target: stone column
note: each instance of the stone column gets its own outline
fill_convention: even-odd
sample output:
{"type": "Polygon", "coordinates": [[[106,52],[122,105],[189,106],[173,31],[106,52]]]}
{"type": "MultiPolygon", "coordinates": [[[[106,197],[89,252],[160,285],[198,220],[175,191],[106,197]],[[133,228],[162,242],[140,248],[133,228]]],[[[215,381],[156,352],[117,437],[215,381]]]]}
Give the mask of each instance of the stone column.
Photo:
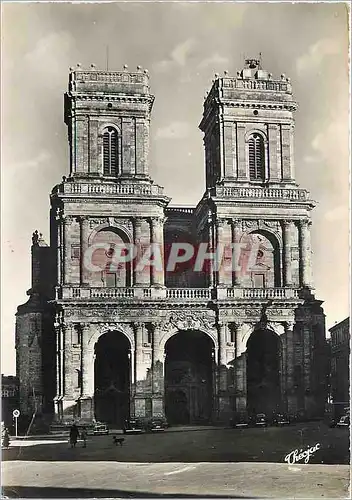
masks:
{"type": "Polygon", "coordinates": [[[161,268],[159,268],[160,264],[158,258],[156,261],[156,266],[151,266],[151,285],[158,286],[164,286],[164,256],[163,258],[164,250],[164,237],[163,232],[164,224],[164,220],[159,218],[151,218],[150,220],[151,242],[155,248],[156,253],[159,250],[161,257],[161,268]]]}
{"type": "Polygon", "coordinates": [[[63,272],[62,283],[65,285],[69,284],[69,273],[71,261],[70,246],[70,228],[72,221],[72,217],[66,216],[62,218],[63,222],[63,239],[62,244],[63,272]]]}
{"type": "Polygon", "coordinates": [[[246,125],[243,123],[237,123],[237,154],[238,176],[238,180],[248,180],[249,176],[246,159],[246,146],[245,137],[246,125]]]}
{"type": "Polygon", "coordinates": [[[152,348],[152,390],[153,394],[152,399],[152,416],[164,416],[164,352],[160,344],[162,332],[160,323],[153,323],[152,348]]]}
{"type": "Polygon", "coordinates": [[[277,164],[277,124],[267,124],[267,130],[269,146],[269,177],[271,181],[279,181],[279,174],[277,164]]]}
{"type": "Polygon", "coordinates": [[[285,375],[285,388],[287,396],[287,410],[290,415],[294,414],[296,411],[296,396],[294,392],[294,368],[295,364],[294,353],[294,335],[293,331],[294,327],[294,321],[288,321],[284,323],[286,344],[285,375]]]}
{"type": "Polygon", "coordinates": [[[72,359],[72,324],[65,327],[64,332],[64,350],[63,359],[64,363],[63,378],[64,388],[62,406],[63,412],[65,419],[69,419],[74,417],[76,408],[76,398],[74,392],[73,368],[72,359]]]}
{"type": "Polygon", "coordinates": [[[236,363],[235,367],[236,387],[236,411],[242,413],[247,412],[247,368],[246,349],[246,345],[242,341],[244,334],[244,330],[247,326],[243,323],[244,324],[238,324],[235,326],[236,330],[236,363]]]}
{"type": "Polygon", "coordinates": [[[56,218],[57,224],[57,265],[56,269],[57,273],[57,283],[55,284],[60,285],[62,282],[62,230],[62,224],[61,215],[57,214],[56,218]]]}
{"type": "Polygon", "coordinates": [[[311,256],[310,233],[310,229],[311,221],[305,219],[299,221],[300,260],[300,274],[301,286],[305,287],[306,285],[307,287],[311,286],[311,256]]]}
{"type": "Polygon", "coordinates": [[[145,358],[144,350],[145,324],[141,323],[134,323],[135,341],[135,401],[134,399],[135,417],[146,417],[147,406],[147,402],[150,398],[152,386],[151,359],[149,360],[145,358]]]}
{"type": "Polygon", "coordinates": [[[283,266],[283,286],[292,286],[292,280],[291,257],[291,240],[292,222],[287,220],[282,221],[283,233],[283,261],[284,259],[283,266]]]}
{"type": "Polygon", "coordinates": [[[65,398],[72,396],[72,357],[71,348],[72,344],[71,339],[71,333],[72,325],[64,327],[64,357],[63,355],[64,361],[64,394],[65,398]]]}
{"type": "MultiPolygon", "coordinates": [[[[209,215],[208,220],[208,225],[209,237],[208,235],[209,241],[209,253],[212,253],[214,250],[214,242],[215,238],[214,229],[214,223],[210,213],[209,215]]],[[[208,264],[207,262],[206,267],[208,274],[209,278],[208,283],[210,288],[214,287],[215,282],[214,281],[214,263],[212,260],[208,260],[208,264]]]]}
{"type": "Polygon", "coordinates": [[[65,352],[65,339],[67,336],[67,326],[63,323],[62,322],[60,329],[60,336],[59,351],[60,363],[59,361],[60,371],[59,375],[60,383],[60,395],[64,397],[65,391],[65,360],[64,356],[65,352]]]}
{"type": "Polygon", "coordinates": [[[142,234],[142,219],[133,219],[134,241],[137,250],[136,254],[136,258],[134,259],[133,266],[133,286],[143,286],[144,284],[141,278],[142,271],[137,271],[136,267],[139,260],[142,254],[141,242],[142,234]]]}
{"type": "Polygon", "coordinates": [[[234,132],[235,131],[233,121],[229,120],[230,121],[224,121],[224,174],[226,179],[232,179],[236,177],[236,172],[237,168],[236,161],[236,140],[234,132]]]}
{"type": "Polygon", "coordinates": [[[91,420],[94,416],[93,406],[94,384],[94,361],[91,348],[89,342],[90,327],[86,324],[81,324],[81,378],[82,382],[80,402],[81,412],[81,418],[91,420]]]}
{"type": "Polygon", "coordinates": [[[223,219],[217,219],[216,224],[216,248],[213,250],[216,250],[215,264],[216,268],[217,282],[218,285],[224,285],[225,281],[224,258],[223,260],[224,254],[224,228],[226,221],[223,219]]]}
{"type": "Polygon", "coordinates": [[[291,124],[281,124],[281,147],[282,165],[283,181],[291,181],[291,124]]]}
{"type": "Polygon", "coordinates": [[[136,392],[143,392],[144,384],[146,380],[146,372],[143,361],[143,335],[144,323],[134,323],[135,339],[135,374],[136,388],[136,392]]]}
{"type": "Polygon", "coordinates": [[[225,416],[223,415],[228,413],[229,407],[229,401],[227,396],[226,398],[224,393],[227,391],[227,351],[228,329],[228,324],[219,322],[218,325],[218,334],[219,352],[218,373],[219,381],[218,385],[219,391],[219,405],[220,413],[219,417],[220,419],[225,416]]]}
{"type": "Polygon", "coordinates": [[[233,286],[240,286],[240,275],[241,271],[239,270],[240,258],[240,250],[239,243],[241,235],[241,220],[233,219],[231,224],[232,228],[232,238],[233,252],[232,256],[233,282],[233,286]]]}
{"type": "Polygon", "coordinates": [[[60,351],[61,335],[61,325],[57,320],[54,324],[56,340],[56,352],[55,350],[56,358],[56,395],[54,399],[55,403],[55,417],[56,421],[60,421],[62,417],[61,400],[62,395],[61,390],[61,381],[60,377],[61,369],[61,355],[60,351]]]}
{"type": "Polygon", "coordinates": [[[84,259],[86,252],[88,248],[89,224],[89,218],[86,216],[82,216],[79,218],[80,224],[80,282],[81,286],[88,285],[88,275],[87,277],[88,271],[84,264],[84,259]]]}

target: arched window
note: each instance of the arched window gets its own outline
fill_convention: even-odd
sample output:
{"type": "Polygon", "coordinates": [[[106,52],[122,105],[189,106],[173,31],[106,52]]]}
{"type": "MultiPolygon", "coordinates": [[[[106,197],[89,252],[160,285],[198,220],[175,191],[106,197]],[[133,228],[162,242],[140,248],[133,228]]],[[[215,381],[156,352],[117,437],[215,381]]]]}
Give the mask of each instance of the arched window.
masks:
{"type": "Polygon", "coordinates": [[[103,135],[103,174],[107,176],[117,176],[119,172],[119,146],[118,141],[119,139],[117,131],[112,127],[109,127],[104,130],[103,135]]]}
{"type": "Polygon", "coordinates": [[[265,181],[265,150],[263,137],[259,134],[255,133],[249,138],[248,144],[249,160],[249,170],[250,180],[258,180],[265,181]]]}

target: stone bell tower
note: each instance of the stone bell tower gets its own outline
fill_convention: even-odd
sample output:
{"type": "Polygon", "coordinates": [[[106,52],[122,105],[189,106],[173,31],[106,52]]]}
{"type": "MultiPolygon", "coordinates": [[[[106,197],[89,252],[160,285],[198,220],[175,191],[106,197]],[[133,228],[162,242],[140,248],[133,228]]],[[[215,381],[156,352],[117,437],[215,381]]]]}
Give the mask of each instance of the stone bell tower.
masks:
{"type": "Polygon", "coordinates": [[[297,107],[293,99],[290,79],[283,74],[279,80],[273,80],[273,76],[261,67],[259,60],[247,59],[243,70],[238,72],[236,78],[229,77],[226,71],[222,79],[217,74],[214,84],[205,101],[204,108],[204,116],[200,127],[205,134],[204,139],[206,162],[206,173],[207,187],[213,187],[217,185],[232,186],[250,186],[269,184],[274,187],[295,187],[293,144],[294,123],[293,114],[297,107]]]}
{"type": "Polygon", "coordinates": [[[68,133],[70,148],[70,176],[74,178],[103,179],[114,181],[121,181],[129,179],[149,181],[148,168],[150,114],[154,100],[154,96],[150,94],[149,83],[149,76],[147,70],[143,71],[138,67],[136,72],[129,72],[126,65],[122,72],[107,72],[97,71],[93,64],[89,71],[82,70],[80,66],[70,72],[69,83],[69,89],[65,96],[65,122],[68,127],[68,133]]]}
{"type": "Polygon", "coordinates": [[[295,181],[293,140],[294,136],[294,112],[298,107],[293,98],[290,80],[283,73],[278,80],[262,68],[259,60],[247,58],[243,69],[232,78],[226,70],[223,78],[216,74],[211,88],[204,101],[204,112],[200,127],[204,134],[206,181],[207,190],[196,211],[198,218],[196,233],[213,248],[234,245],[232,259],[236,263],[231,273],[226,270],[224,255],[221,267],[213,264],[208,285],[216,287],[219,322],[220,368],[224,373],[219,382],[221,410],[256,412],[261,408],[268,412],[280,409],[292,414],[321,412],[324,404],[325,369],[319,366],[318,346],[323,349],[325,334],[325,319],[320,301],[315,300],[311,272],[310,214],[315,205],[306,190],[299,188],[295,181]],[[280,339],[277,349],[281,356],[276,369],[280,376],[276,381],[278,398],[267,408],[259,403],[261,392],[272,382],[258,376],[250,388],[252,366],[248,350],[249,340],[256,331],[275,331],[280,339]],[[227,383],[225,368],[234,370],[233,387],[227,383]]]}
{"type": "MultiPolygon", "coordinates": [[[[155,184],[149,174],[149,137],[150,115],[154,99],[150,92],[148,71],[138,67],[133,73],[125,66],[122,71],[98,71],[93,64],[88,71],[79,66],[70,70],[68,91],[65,95],[65,122],[67,126],[70,151],[70,174],[53,189],[51,197],[51,246],[56,248],[57,276],[56,298],[57,312],[55,326],[57,334],[57,368],[56,415],[59,420],[74,414],[82,418],[93,418],[94,372],[95,343],[88,340],[101,337],[99,331],[118,332],[111,339],[129,338],[129,358],[123,361],[131,367],[129,380],[132,385],[135,339],[133,330],[124,336],[116,325],[117,317],[121,318],[124,313],[118,313],[116,305],[132,299],[158,296],[164,288],[164,272],[153,267],[149,270],[137,269],[135,263],[115,266],[113,262],[114,249],[120,244],[129,244],[140,250],[153,244],[163,248],[164,209],[170,200],[163,193],[163,188],[155,184]],[[102,307],[88,320],[93,305],[102,307]],[[94,258],[91,250],[98,247],[94,258]]],[[[128,392],[126,387],[117,390],[128,392]]]]}

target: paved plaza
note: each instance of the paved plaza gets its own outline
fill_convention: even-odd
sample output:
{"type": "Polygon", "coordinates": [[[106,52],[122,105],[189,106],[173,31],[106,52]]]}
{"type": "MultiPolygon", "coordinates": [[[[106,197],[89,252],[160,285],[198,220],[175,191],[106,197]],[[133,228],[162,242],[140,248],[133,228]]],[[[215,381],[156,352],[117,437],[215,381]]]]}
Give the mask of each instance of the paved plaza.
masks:
{"type": "Polygon", "coordinates": [[[5,463],[3,469],[5,489],[4,494],[10,497],[52,498],[109,497],[148,497],[164,495],[169,496],[251,498],[273,497],[278,498],[342,498],[348,495],[349,466],[305,465],[288,466],[284,464],[252,463],[151,463],[91,462],[78,461],[72,462],[29,462],[17,461],[5,463]]]}
{"type": "Polygon", "coordinates": [[[113,446],[112,432],[109,436],[89,436],[86,449],[80,440],[76,449],[71,449],[65,436],[34,437],[24,440],[13,440],[10,449],[3,452],[3,476],[4,494],[9,497],[46,498],[113,497],[184,496],[247,498],[344,498],[348,497],[349,473],[349,438],[348,429],[331,429],[318,421],[304,424],[298,424],[285,428],[246,429],[202,428],[174,428],[160,434],[126,435],[123,446],[113,446]],[[284,461],[286,454],[295,449],[305,449],[320,442],[320,448],[310,459],[309,464],[300,463],[288,464],[284,461]]]}

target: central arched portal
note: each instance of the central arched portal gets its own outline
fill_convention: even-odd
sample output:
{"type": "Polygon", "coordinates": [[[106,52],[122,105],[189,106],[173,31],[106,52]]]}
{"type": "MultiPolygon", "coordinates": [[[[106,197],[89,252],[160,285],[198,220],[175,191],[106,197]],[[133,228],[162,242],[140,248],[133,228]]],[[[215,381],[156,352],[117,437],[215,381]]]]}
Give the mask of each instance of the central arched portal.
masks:
{"type": "Polygon", "coordinates": [[[270,416],[277,411],[282,410],[281,405],[280,382],[280,338],[273,331],[266,329],[258,329],[252,333],[247,343],[247,406],[249,414],[264,413],[270,416]]]}
{"type": "Polygon", "coordinates": [[[212,414],[213,382],[213,354],[214,346],[210,337],[199,331],[188,330],[179,332],[168,340],[165,347],[166,354],[165,365],[165,411],[167,420],[171,425],[180,424],[198,424],[210,422],[212,414]]]}
{"type": "Polygon", "coordinates": [[[94,369],[95,373],[95,392],[94,396],[95,410],[95,417],[98,421],[102,421],[111,424],[122,426],[125,419],[129,417],[130,391],[130,343],[126,336],[122,333],[117,331],[109,331],[100,337],[95,346],[95,354],[96,356],[94,369]]]}

